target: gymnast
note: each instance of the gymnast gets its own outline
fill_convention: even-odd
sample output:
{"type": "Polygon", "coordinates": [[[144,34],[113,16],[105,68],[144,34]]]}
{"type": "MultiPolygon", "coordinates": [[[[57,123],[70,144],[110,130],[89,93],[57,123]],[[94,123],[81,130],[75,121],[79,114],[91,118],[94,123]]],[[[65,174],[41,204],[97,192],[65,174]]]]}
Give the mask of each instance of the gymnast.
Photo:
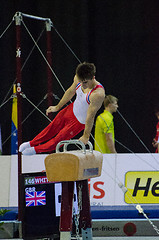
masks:
{"type": "Polygon", "coordinates": [[[56,112],[60,110],[66,103],[70,101],[76,93],[76,97],[75,101],[67,106],[59,112],[51,123],[31,141],[25,142],[20,145],[19,150],[23,155],[31,155],[40,153],[51,152],[56,149],[56,145],[63,140],[69,140],[75,136],[84,129],[83,135],[78,139],[86,145],[89,140],[94,121],[95,115],[102,105],[105,96],[105,92],[104,88],[95,78],[96,68],[94,64],[85,62],[78,65],[76,69],[76,75],[75,73],[73,84],[67,89],[62,98],[56,106],[50,106],[46,111],[46,115],[52,112],[56,112]]]}

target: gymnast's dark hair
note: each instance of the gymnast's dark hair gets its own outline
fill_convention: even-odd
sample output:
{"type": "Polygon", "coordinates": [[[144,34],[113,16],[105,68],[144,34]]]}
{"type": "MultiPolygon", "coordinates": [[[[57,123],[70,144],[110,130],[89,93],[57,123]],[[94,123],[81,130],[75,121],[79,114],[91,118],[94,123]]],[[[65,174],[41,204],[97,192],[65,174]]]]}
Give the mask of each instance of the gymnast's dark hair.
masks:
{"type": "Polygon", "coordinates": [[[95,75],[96,71],[96,68],[94,64],[92,63],[84,62],[80,64],[79,64],[76,69],[76,73],[79,78],[83,81],[84,80],[92,79],[95,75]]]}

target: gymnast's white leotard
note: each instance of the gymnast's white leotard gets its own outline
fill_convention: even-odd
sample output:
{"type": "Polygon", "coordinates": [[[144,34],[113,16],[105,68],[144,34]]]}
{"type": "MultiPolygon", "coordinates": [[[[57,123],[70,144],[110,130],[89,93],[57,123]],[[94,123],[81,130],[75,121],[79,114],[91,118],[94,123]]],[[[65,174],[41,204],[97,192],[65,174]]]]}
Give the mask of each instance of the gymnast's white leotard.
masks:
{"type": "Polygon", "coordinates": [[[81,88],[81,84],[79,82],[76,87],[76,98],[73,105],[73,112],[75,116],[80,123],[85,124],[87,113],[87,112],[90,102],[89,98],[92,92],[98,88],[105,88],[101,85],[103,84],[99,84],[92,89],[92,90],[87,93],[84,93],[81,88]]]}

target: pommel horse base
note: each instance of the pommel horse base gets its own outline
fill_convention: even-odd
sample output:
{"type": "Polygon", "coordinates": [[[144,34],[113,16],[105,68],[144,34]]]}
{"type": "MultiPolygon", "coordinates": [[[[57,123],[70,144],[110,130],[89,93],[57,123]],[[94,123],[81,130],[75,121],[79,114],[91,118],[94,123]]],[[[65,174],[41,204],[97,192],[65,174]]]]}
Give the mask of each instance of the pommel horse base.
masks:
{"type": "Polygon", "coordinates": [[[76,182],[77,193],[78,199],[78,208],[79,208],[75,223],[76,227],[76,236],[79,240],[79,229],[81,229],[82,239],[85,240],[92,240],[92,228],[90,208],[90,202],[88,184],[88,179],[91,178],[100,176],[102,168],[103,156],[100,152],[94,151],[92,144],[88,141],[89,149],[87,151],[84,144],[78,140],[66,140],[58,143],[56,147],[56,153],[50,154],[45,158],[45,162],[46,174],[49,181],[55,181],[62,182],[62,198],[61,203],[60,230],[60,240],[71,240],[72,224],[72,212],[74,192],[74,182],[76,182]],[[82,147],[82,150],[72,151],[67,151],[68,144],[74,144],[82,147]],[[63,146],[63,152],[60,152],[59,149],[62,144],[63,146]]]}

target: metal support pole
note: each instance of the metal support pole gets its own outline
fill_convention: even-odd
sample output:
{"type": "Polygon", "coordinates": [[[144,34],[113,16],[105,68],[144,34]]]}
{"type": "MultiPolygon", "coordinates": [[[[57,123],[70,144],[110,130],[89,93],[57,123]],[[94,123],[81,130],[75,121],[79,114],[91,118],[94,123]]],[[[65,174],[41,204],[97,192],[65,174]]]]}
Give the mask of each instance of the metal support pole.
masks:
{"type": "MultiPolygon", "coordinates": [[[[79,226],[81,229],[82,235],[82,239],[85,240],[92,240],[92,224],[91,219],[90,202],[89,191],[88,184],[88,180],[81,180],[83,181],[78,181],[76,182],[77,190],[79,185],[82,186],[82,208],[80,212],[80,219],[79,226]]],[[[77,192],[78,194],[78,191],[77,192]]]]}
{"type": "MultiPolygon", "coordinates": [[[[52,24],[51,20],[47,20],[46,23],[46,30],[47,46],[47,60],[50,66],[52,66],[52,56],[51,39],[51,30],[52,24]]],[[[48,95],[47,93],[48,101],[48,106],[54,105],[53,104],[53,75],[49,66],[47,64],[47,70],[48,86],[48,95]]],[[[50,120],[51,119],[53,119],[53,115],[51,112],[49,115],[50,120]]]]}
{"type": "MultiPolygon", "coordinates": [[[[18,149],[22,141],[22,118],[21,103],[22,99],[21,94],[21,22],[22,18],[21,13],[17,13],[14,17],[15,18],[16,28],[16,70],[17,88],[17,102],[18,126],[18,149]]],[[[21,183],[20,176],[21,178],[22,168],[21,154],[18,150],[18,220],[20,221],[22,218],[22,214],[21,197],[21,183]]]]}
{"type": "Polygon", "coordinates": [[[60,225],[60,240],[71,240],[72,222],[72,208],[73,204],[74,186],[74,182],[62,182],[62,197],[61,208],[60,225]]]}

